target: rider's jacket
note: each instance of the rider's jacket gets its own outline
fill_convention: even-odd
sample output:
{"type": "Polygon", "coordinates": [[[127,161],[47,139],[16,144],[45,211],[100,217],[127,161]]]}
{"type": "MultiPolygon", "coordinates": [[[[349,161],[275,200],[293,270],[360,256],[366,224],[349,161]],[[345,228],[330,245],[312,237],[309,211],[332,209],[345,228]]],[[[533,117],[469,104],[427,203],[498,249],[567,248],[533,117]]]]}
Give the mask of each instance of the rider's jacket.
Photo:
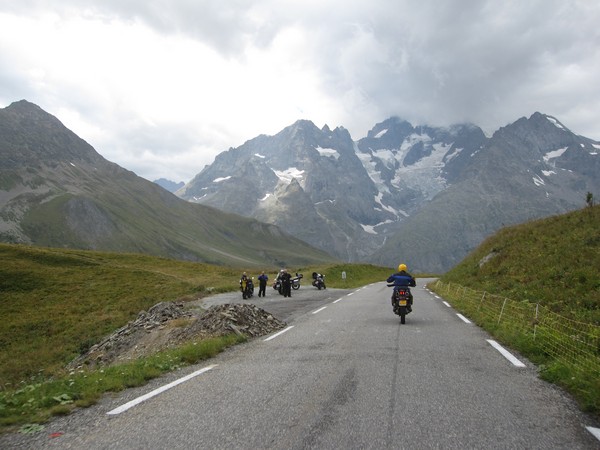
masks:
{"type": "Polygon", "coordinates": [[[405,271],[400,271],[392,275],[387,279],[387,283],[393,283],[397,287],[412,287],[416,286],[415,280],[410,274],[405,271]]]}

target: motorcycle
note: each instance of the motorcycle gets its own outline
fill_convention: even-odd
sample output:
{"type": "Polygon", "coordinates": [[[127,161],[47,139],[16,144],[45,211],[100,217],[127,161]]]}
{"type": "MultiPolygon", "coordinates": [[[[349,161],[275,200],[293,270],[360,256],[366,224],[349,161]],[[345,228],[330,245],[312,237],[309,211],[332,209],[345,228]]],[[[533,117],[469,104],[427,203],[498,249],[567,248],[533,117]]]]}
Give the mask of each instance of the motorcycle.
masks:
{"type": "Polygon", "coordinates": [[[296,271],[296,276],[291,279],[291,288],[295,290],[298,290],[300,287],[300,279],[304,278],[303,277],[303,274],[298,274],[296,271]]]}
{"type": "Polygon", "coordinates": [[[283,290],[281,280],[277,279],[276,279],[272,286],[274,290],[279,291],[277,292],[281,295],[283,295],[283,290]]]}
{"type": "Polygon", "coordinates": [[[253,295],[254,289],[253,278],[249,278],[245,280],[242,280],[240,284],[241,284],[242,295],[243,299],[248,299],[252,297],[253,295]]]}
{"type": "Polygon", "coordinates": [[[320,274],[315,272],[313,272],[312,276],[313,278],[312,285],[318,289],[318,290],[325,289],[326,289],[326,286],[324,281],[325,275],[320,274]]]}
{"type": "Polygon", "coordinates": [[[396,286],[392,284],[388,284],[387,287],[394,287],[394,291],[392,297],[392,304],[394,313],[400,316],[401,324],[405,324],[405,319],[407,314],[411,312],[412,308],[410,300],[410,291],[409,287],[405,286],[396,286]]]}

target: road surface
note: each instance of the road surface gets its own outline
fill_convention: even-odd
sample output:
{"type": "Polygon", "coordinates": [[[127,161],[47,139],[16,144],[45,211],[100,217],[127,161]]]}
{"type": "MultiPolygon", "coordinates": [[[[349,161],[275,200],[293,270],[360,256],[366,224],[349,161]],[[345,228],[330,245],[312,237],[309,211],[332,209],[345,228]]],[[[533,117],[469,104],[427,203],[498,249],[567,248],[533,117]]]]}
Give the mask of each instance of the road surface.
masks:
{"type": "MultiPolygon", "coordinates": [[[[106,396],[98,405],[53,421],[38,435],[14,437],[4,442],[15,448],[106,449],[498,449],[598,449],[600,444],[585,427],[593,425],[563,392],[539,379],[534,366],[518,354],[504,355],[492,345],[490,336],[458,314],[438,297],[423,288],[424,280],[418,280],[413,311],[403,326],[391,310],[391,289],[381,282],[355,290],[318,290],[304,285],[285,300],[269,288],[267,298],[250,300],[289,324],[285,331],[237,346],[211,360],[155,380],[144,387],[106,396]],[[173,386],[161,392],[155,391],[171,382],[173,386]]],[[[242,302],[240,294],[228,294],[211,298],[208,303],[242,302]]]]}

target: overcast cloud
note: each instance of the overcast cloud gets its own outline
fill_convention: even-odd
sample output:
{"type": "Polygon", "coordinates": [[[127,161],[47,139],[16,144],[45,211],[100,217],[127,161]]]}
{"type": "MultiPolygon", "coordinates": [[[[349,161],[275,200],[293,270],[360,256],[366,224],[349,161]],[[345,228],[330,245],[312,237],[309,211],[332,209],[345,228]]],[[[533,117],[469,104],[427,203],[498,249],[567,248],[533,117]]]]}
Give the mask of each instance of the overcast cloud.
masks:
{"type": "Polygon", "coordinates": [[[469,121],[481,126],[487,134],[537,110],[555,116],[574,132],[600,141],[600,3],[596,1],[542,0],[255,0],[60,0],[0,0],[0,108],[25,98],[53,114],[106,158],[150,180],[163,177],[176,181],[188,181],[219,153],[262,134],[274,134],[301,118],[311,120],[318,126],[345,127],[356,141],[377,123],[395,114],[415,124],[442,126],[469,121]]]}

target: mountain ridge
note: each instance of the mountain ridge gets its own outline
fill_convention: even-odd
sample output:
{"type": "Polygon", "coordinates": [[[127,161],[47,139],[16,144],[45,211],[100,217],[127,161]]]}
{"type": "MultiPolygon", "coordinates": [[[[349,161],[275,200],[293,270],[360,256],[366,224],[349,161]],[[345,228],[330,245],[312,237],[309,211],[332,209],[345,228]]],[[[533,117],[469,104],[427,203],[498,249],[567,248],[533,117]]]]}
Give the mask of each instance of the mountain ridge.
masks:
{"type": "Polygon", "coordinates": [[[582,206],[587,191],[597,192],[600,188],[599,143],[573,133],[554,117],[537,112],[528,118],[523,117],[488,136],[475,124],[458,124],[447,127],[414,126],[402,119],[393,117],[375,125],[364,137],[354,142],[345,128],[318,128],[311,121],[299,120],[273,136],[262,135],[219,155],[176,194],[189,201],[207,204],[279,225],[308,242],[314,241],[335,256],[350,261],[357,260],[395,266],[399,259],[406,259],[417,270],[443,272],[455,264],[487,236],[503,226],[567,211],[582,206]],[[281,187],[289,184],[295,178],[302,192],[296,189],[296,197],[281,187]],[[293,206],[301,204],[301,215],[293,206]]]}
{"type": "Polygon", "coordinates": [[[103,158],[92,147],[69,130],[57,119],[31,103],[21,100],[0,111],[0,238],[3,242],[124,252],[145,253],[179,259],[240,266],[266,265],[270,267],[314,261],[333,261],[331,256],[289,235],[275,226],[221,211],[212,207],[186,202],[157,185],[103,158]],[[297,254],[292,249],[301,249],[297,254]]]}

